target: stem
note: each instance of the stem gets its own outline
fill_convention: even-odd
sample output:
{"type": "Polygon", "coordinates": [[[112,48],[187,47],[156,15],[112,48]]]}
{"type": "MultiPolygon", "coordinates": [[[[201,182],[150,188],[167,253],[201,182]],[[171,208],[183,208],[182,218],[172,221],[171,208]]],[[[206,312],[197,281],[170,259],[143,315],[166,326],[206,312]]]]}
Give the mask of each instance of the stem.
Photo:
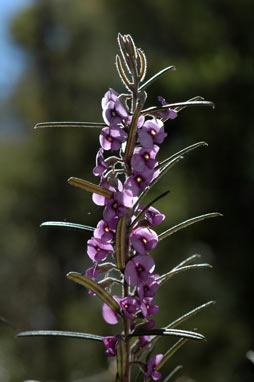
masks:
{"type": "MultiPolygon", "coordinates": [[[[124,317],[124,332],[126,351],[126,367],[124,381],[122,382],[130,382],[130,338],[129,336],[130,332],[130,321],[125,315],[124,317]]],[[[126,281],[124,279],[124,297],[127,297],[129,294],[129,287],[126,281]]]]}

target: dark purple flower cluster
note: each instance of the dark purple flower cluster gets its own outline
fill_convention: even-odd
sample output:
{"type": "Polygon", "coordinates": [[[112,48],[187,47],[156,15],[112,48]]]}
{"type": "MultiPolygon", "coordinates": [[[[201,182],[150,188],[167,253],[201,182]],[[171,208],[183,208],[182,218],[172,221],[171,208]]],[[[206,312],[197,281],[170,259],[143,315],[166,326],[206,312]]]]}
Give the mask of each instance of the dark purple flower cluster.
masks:
{"type": "MultiPolygon", "coordinates": [[[[110,88],[102,98],[103,118],[107,126],[102,129],[99,139],[101,146],[96,157],[96,166],[92,172],[100,178],[99,186],[112,192],[114,196],[110,198],[94,193],[93,198],[94,203],[104,207],[103,214],[103,219],[99,221],[91,239],[87,243],[87,254],[93,262],[93,267],[86,271],[86,276],[103,284],[102,270],[106,260],[111,256],[111,269],[107,267],[104,277],[109,277],[111,272],[116,272],[115,249],[116,232],[119,219],[126,214],[130,226],[126,240],[127,245],[125,257],[126,261],[124,269],[119,274],[119,282],[127,285],[128,294],[124,293],[120,296],[113,296],[120,308],[119,313],[113,310],[104,302],[102,309],[102,314],[105,321],[110,324],[116,324],[123,316],[130,321],[131,332],[135,330],[137,324],[144,323],[149,330],[154,324],[153,316],[159,312],[159,306],[155,304],[154,297],[159,284],[156,280],[159,276],[153,273],[155,269],[155,263],[149,252],[158,244],[158,237],[153,228],[164,220],[165,216],[153,207],[139,206],[138,197],[159,175],[157,156],[159,150],[159,146],[164,140],[166,136],[162,119],[166,117],[164,111],[160,118],[138,116],[135,146],[129,162],[129,173],[123,155],[132,119],[126,105],[122,104],[116,91],[110,88]],[[117,152],[115,156],[105,158],[105,151],[117,152]],[[135,218],[141,211],[145,211],[141,221],[135,218]]],[[[119,339],[115,337],[105,337],[104,342],[108,356],[114,356],[116,352],[115,347],[119,339]]],[[[149,342],[149,336],[139,336],[140,347],[149,342]]],[[[177,114],[172,112],[174,118],[177,114]]]]}

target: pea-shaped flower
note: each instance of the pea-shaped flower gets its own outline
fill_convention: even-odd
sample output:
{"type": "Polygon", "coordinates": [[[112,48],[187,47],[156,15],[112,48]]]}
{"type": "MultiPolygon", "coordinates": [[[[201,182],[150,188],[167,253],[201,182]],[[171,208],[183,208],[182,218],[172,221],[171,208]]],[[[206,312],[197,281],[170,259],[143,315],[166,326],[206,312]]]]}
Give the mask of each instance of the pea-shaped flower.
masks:
{"type": "Polygon", "coordinates": [[[151,230],[152,229],[144,228],[140,227],[135,230],[133,230],[130,237],[130,241],[132,245],[132,246],[136,251],[138,254],[142,255],[146,255],[148,251],[150,251],[154,248],[155,248],[158,242],[158,237],[155,231],[151,230]]]}
{"type": "Polygon", "coordinates": [[[119,150],[122,142],[127,140],[128,136],[126,132],[121,128],[117,126],[113,126],[111,127],[107,127],[103,128],[99,137],[99,139],[101,146],[104,150],[108,150],[115,151],[119,150]]]}
{"type": "Polygon", "coordinates": [[[108,357],[112,357],[116,355],[116,344],[119,340],[119,338],[112,336],[107,336],[109,337],[104,337],[102,340],[106,348],[106,353],[108,357]]]}
{"type": "Polygon", "coordinates": [[[156,370],[156,366],[159,364],[163,357],[163,354],[156,354],[150,358],[147,364],[146,371],[145,376],[144,374],[145,381],[150,377],[155,381],[161,379],[162,375],[161,373],[156,370]]]}
{"type": "Polygon", "coordinates": [[[149,276],[153,271],[155,267],[154,259],[150,256],[144,255],[136,255],[138,256],[134,256],[131,260],[129,260],[125,268],[125,272],[124,275],[126,282],[130,285],[135,286],[139,285],[142,281],[145,282],[149,277],[149,276]]]}
{"type": "Polygon", "coordinates": [[[117,99],[115,100],[117,101],[109,101],[106,106],[102,113],[105,123],[111,127],[115,127],[119,125],[124,121],[127,121],[129,115],[127,111],[121,102],[117,99]]]}
{"type": "Polygon", "coordinates": [[[146,170],[149,170],[154,169],[155,165],[158,163],[155,159],[156,155],[159,150],[159,146],[155,145],[151,148],[139,148],[135,149],[134,153],[131,159],[131,164],[133,172],[141,173],[146,170]]]}
{"type": "Polygon", "coordinates": [[[87,252],[92,261],[97,262],[104,261],[107,257],[109,253],[114,251],[114,249],[112,245],[103,242],[99,239],[92,237],[87,243],[87,252]]]}
{"type": "Polygon", "coordinates": [[[164,140],[167,135],[168,134],[164,132],[164,126],[163,122],[159,119],[152,118],[154,119],[146,120],[142,127],[138,132],[139,139],[141,146],[147,148],[151,148],[156,144],[161,144],[164,140]]]}

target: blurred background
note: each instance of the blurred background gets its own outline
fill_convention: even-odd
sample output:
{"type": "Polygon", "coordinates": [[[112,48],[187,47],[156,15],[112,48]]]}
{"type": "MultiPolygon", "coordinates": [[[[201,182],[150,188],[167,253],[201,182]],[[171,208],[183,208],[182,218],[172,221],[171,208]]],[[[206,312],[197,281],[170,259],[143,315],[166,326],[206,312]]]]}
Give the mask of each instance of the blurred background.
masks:
{"type": "MultiPolygon", "coordinates": [[[[1,258],[0,277],[0,382],[18,382],[31,379],[50,382],[99,381],[105,378],[97,376],[109,367],[101,343],[67,339],[48,338],[16,339],[16,333],[23,330],[48,329],[83,331],[105,336],[116,334],[117,328],[104,323],[101,317],[101,303],[65,277],[68,271],[84,272],[91,264],[86,254],[86,242],[90,237],[89,233],[40,228],[40,223],[49,220],[63,220],[95,226],[103,211],[92,203],[90,194],[69,186],[66,181],[71,175],[97,182],[92,172],[98,147],[99,129],[62,129],[32,130],[35,123],[45,121],[101,121],[101,98],[110,86],[119,92],[125,92],[116,72],[114,61],[118,48],[116,40],[117,32],[132,34],[137,46],[145,51],[148,61],[147,79],[168,65],[176,65],[177,71],[167,73],[149,88],[147,106],[158,104],[157,96],[161,95],[169,102],[184,101],[199,94],[215,102],[217,108],[190,108],[183,111],[177,119],[166,124],[168,136],[160,152],[160,160],[185,147],[203,139],[210,145],[190,153],[162,179],[148,200],[169,189],[172,193],[155,206],[167,216],[158,233],[186,219],[205,213],[219,211],[225,216],[199,223],[164,240],[154,251],[158,274],[170,269],[195,252],[202,255],[201,261],[212,263],[213,270],[198,270],[176,276],[163,287],[156,298],[161,310],[157,317],[157,325],[164,325],[197,306],[210,300],[216,300],[216,304],[185,323],[182,328],[191,330],[195,327],[208,338],[206,343],[187,343],[162,370],[165,376],[179,364],[184,366],[173,381],[228,382],[252,381],[253,365],[245,354],[253,348],[252,336],[253,310],[253,258],[250,245],[253,165],[251,154],[253,142],[251,107],[251,88],[253,84],[253,38],[252,29],[253,5],[251,0],[239,2],[227,0],[194,0],[190,2],[175,0],[137,0],[132,2],[117,0],[14,0],[1,0],[0,11],[0,249],[1,258]]],[[[164,351],[175,342],[170,338],[162,341],[158,351],[164,351]]]]}

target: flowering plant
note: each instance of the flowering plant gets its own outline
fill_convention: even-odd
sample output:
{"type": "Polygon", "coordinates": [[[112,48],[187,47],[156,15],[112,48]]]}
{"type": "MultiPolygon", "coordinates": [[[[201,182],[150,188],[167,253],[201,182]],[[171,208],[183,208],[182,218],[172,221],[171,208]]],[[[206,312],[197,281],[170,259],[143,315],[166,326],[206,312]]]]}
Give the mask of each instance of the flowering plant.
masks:
{"type": "MultiPolygon", "coordinates": [[[[96,156],[96,165],[92,173],[99,178],[99,185],[72,176],[67,182],[72,185],[92,193],[93,203],[103,207],[102,218],[95,228],[78,224],[63,222],[45,222],[41,226],[59,226],[92,231],[92,238],[87,241],[87,253],[93,264],[84,274],[74,272],[67,273],[67,277],[88,289],[89,294],[102,300],[102,317],[109,324],[113,325],[122,322],[122,331],[114,336],[101,336],[85,333],[53,331],[34,331],[20,333],[19,336],[48,335],[60,335],[101,341],[105,345],[107,357],[116,357],[116,382],[160,380],[162,376],[160,369],[171,356],[189,340],[203,340],[204,336],[198,332],[175,329],[178,325],[213,303],[213,300],[196,308],[161,328],[156,328],[154,317],[159,311],[160,307],[155,303],[155,295],[161,286],[174,275],[187,270],[211,266],[207,264],[192,264],[199,256],[193,255],[162,275],[155,273],[155,262],[150,253],[160,241],[179,230],[199,221],[221,215],[217,213],[211,213],[195,217],[168,229],[164,233],[157,234],[155,228],[165,219],[165,215],[153,207],[156,202],[167,195],[169,191],[163,193],[146,205],[142,203],[144,198],[163,175],[189,152],[207,143],[199,142],[182,150],[162,161],[156,159],[161,146],[167,135],[164,126],[165,122],[174,120],[185,107],[198,105],[213,106],[211,102],[206,101],[201,97],[195,97],[185,102],[169,104],[161,97],[157,97],[161,106],[144,108],[147,96],[146,90],[151,83],[164,73],[175,69],[172,65],[166,68],[141,85],[146,75],[146,58],[144,52],[136,47],[131,36],[118,34],[118,42],[122,57],[116,56],[116,66],[120,77],[128,92],[119,95],[114,89],[109,89],[101,100],[103,123],[76,122],[40,123],[35,128],[54,126],[77,126],[101,128],[99,139],[100,147],[96,156]],[[176,336],[179,340],[164,354],[153,354],[155,344],[164,336],[176,336]],[[122,66],[124,62],[128,75],[122,66]],[[140,370],[137,374],[135,366],[140,370]]],[[[178,368],[164,380],[168,381],[178,368]]]]}

